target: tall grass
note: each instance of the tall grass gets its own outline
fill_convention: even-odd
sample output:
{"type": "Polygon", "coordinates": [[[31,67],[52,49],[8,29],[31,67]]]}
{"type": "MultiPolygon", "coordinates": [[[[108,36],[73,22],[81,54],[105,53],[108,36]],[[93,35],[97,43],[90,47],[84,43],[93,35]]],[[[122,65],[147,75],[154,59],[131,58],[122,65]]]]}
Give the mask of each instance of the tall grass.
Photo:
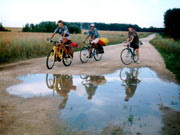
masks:
{"type": "Polygon", "coordinates": [[[8,42],[0,41],[0,63],[5,63],[19,60],[23,60],[25,59],[38,57],[45,56],[47,53],[51,48],[44,40],[38,40],[34,39],[29,41],[24,39],[19,39],[21,40],[14,40],[10,42],[8,42]]]}
{"type": "Polygon", "coordinates": [[[180,41],[178,41],[171,39],[165,37],[160,35],[161,34],[157,34],[155,38],[152,40],[151,41],[151,42],[157,49],[161,54],[165,61],[166,65],[166,67],[176,75],[176,79],[180,82],[180,41]]]}
{"type": "MultiPolygon", "coordinates": [[[[52,34],[48,33],[31,33],[13,32],[0,32],[0,64],[12,62],[26,59],[39,57],[46,56],[48,52],[53,48],[52,44],[46,42],[46,39],[52,34]]],[[[105,31],[99,31],[100,35],[109,39],[109,44],[115,44],[123,42],[127,37],[127,32],[115,32],[109,31],[111,32],[105,31]]],[[[71,36],[71,40],[74,42],[78,42],[79,44],[78,48],[75,49],[75,51],[78,51],[85,45],[82,43],[86,36],[87,35],[81,34],[72,34],[71,36]]],[[[54,40],[58,40],[59,36],[57,35],[54,39],[54,40]]],[[[143,36],[148,34],[146,33],[140,33],[143,36]]]]}

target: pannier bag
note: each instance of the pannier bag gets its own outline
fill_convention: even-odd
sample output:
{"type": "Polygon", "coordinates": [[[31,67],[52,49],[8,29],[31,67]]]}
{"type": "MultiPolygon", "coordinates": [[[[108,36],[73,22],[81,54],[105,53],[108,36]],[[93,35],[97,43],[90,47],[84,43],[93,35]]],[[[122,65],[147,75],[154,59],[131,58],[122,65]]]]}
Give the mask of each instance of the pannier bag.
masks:
{"type": "Polygon", "coordinates": [[[102,54],[100,53],[104,53],[104,50],[102,45],[98,44],[97,43],[97,47],[98,53],[102,54]]]}
{"type": "Polygon", "coordinates": [[[78,47],[78,43],[72,42],[72,47],[77,48],[78,47]]]}
{"type": "Polygon", "coordinates": [[[99,40],[98,44],[105,46],[108,44],[109,40],[106,38],[101,37],[99,40]]]}

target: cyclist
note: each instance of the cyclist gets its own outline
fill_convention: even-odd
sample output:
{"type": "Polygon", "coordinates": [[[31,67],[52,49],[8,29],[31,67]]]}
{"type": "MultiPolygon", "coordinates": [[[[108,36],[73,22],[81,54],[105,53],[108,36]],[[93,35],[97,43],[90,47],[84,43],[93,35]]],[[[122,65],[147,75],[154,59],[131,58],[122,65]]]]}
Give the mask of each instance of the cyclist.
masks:
{"type": "MultiPolygon", "coordinates": [[[[64,49],[66,55],[68,56],[68,52],[64,45],[66,43],[70,40],[70,34],[68,29],[67,26],[64,25],[62,20],[59,20],[58,23],[58,27],[56,28],[54,32],[49,39],[50,41],[55,35],[56,34],[58,33],[60,35],[60,39],[59,40],[62,46],[64,49]]],[[[69,52],[71,55],[72,57],[72,49],[70,43],[69,45],[69,52]]],[[[57,48],[58,47],[61,45],[59,44],[57,44],[57,48]]]]}
{"type": "Polygon", "coordinates": [[[95,46],[97,49],[97,43],[99,42],[100,36],[97,30],[98,29],[96,29],[94,24],[91,24],[90,26],[90,30],[88,31],[88,35],[87,36],[83,42],[84,44],[88,38],[91,37],[91,43],[92,45],[90,49],[90,58],[92,55],[92,50],[95,46]]]}
{"type": "Polygon", "coordinates": [[[137,60],[138,65],[140,63],[139,56],[140,55],[139,52],[139,38],[137,33],[135,29],[134,30],[132,25],[129,25],[128,30],[129,30],[128,34],[128,38],[127,41],[130,41],[130,48],[131,46],[134,50],[135,49],[137,56],[138,59],[137,60]]]}

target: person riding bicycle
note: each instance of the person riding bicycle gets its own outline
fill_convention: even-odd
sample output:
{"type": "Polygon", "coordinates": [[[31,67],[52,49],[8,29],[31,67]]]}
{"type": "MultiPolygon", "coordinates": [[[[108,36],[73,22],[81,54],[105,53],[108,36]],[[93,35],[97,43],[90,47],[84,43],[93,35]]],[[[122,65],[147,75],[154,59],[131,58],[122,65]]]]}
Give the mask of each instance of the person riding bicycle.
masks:
{"type": "Polygon", "coordinates": [[[130,41],[130,48],[131,46],[134,50],[135,49],[137,56],[138,59],[137,60],[138,65],[140,63],[139,56],[139,38],[137,33],[135,29],[134,30],[132,25],[131,24],[128,28],[129,32],[128,33],[128,37],[127,41],[130,41]]]}
{"type": "Polygon", "coordinates": [[[91,43],[92,45],[90,49],[90,58],[92,55],[92,50],[95,46],[97,49],[97,43],[99,42],[100,36],[97,30],[98,29],[96,29],[94,24],[91,24],[90,26],[90,30],[88,31],[88,35],[87,36],[83,42],[84,44],[88,38],[91,37],[91,43]]]}
{"type": "Polygon", "coordinates": [[[69,40],[70,42],[70,34],[68,29],[67,26],[64,25],[62,20],[59,20],[58,22],[58,26],[55,30],[54,32],[49,39],[50,40],[56,35],[54,34],[59,34],[60,36],[60,40],[59,38],[60,44],[57,44],[57,47],[61,46],[59,45],[61,44],[64,49],[66,56],[67,54],[67,57],[70,52],[71,57],[73,52],[70,44],[68,44],[69,48],[68,52],[67,50],[64,45],[64,44],[68,43],[69,40]]]}

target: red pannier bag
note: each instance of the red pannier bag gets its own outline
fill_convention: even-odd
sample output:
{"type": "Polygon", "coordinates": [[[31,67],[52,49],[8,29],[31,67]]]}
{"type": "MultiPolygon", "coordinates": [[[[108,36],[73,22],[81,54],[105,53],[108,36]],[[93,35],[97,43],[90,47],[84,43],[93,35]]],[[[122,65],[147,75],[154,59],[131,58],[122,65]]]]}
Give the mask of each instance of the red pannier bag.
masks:
{"type": "Polygon", "coordinates": [[[107,38],[105,38],[101,37],[99,40],[98,44],[103,45],[101,46],[106,46],[108,43],[109,42],[107,38]]]}
{"type": "Polygon", "coordinates": [[[77,48],[78,47],[78,43],[72,42],[72,47],[77,48]]]}
{"type": "Polygon", "coordinates": [[[100,40],[99,39],[98,44],[99,44],[103,46],[105,46],[104,42],[100,40]]]}

